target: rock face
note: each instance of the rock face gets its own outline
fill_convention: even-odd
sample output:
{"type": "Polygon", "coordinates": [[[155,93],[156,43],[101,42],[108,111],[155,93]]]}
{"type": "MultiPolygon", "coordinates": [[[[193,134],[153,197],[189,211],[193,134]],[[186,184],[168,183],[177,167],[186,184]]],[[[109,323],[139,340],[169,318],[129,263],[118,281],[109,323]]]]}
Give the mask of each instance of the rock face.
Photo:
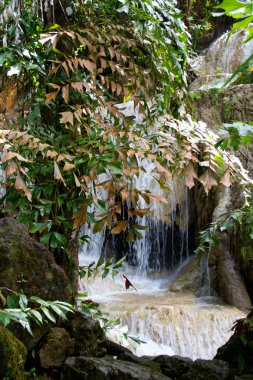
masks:
{"type": "Polygon", "coordinates": [[[24,365],[26,357],[26,348],[11,332],[4,328],[0,326],[0,379],[19,380],[24,380],[24,365]]]}
{"type": "Polygon", "coordinates": [[[71,357],[66,360],[64,372],[60,380],[68,380],[72,379],[87,380],[91,379],[108,380],[168,380],[169,378],[161,373],[161,372],[144,366],[131,363],[124,361],[111,358],[108,357],[104,358],[71,357]]]}
{"type": "Polygon", "coordinates": [[[22,289],[25,294],[29,296],[34,295],[38,296],[46,300],[63,300],[65,301],[69,299],[69,294],[67,286],[67,278],[62,268],[56,264],[52,254],[40,243],[30,237],[26,226],[11,218],[4,218],[0,220],[0,286],[9,288],[15,291],[22,289]]]}
{"type": "MultiPolygon", "coordinates": [[[[235,263],[235,259],[231,251],[231,241],[232,239],[229,232],[219,233],[220,242],[218,246],[212,246],[210,250],[208,264],[209,264],[211,281],[213,288],[217,290],[218,294],[221,295],[225,302],[243,310],[249,310],[251,307],[251,301],[246,288],[243,277],[239,269],[235,263]]],[[[219,192],[218,202],[213,214],[213,221],[217,221],[222,215],[233,207],[231,204],[231,189],[225,188],[219,192]]]]}
{"type": "Polygon", "coordinates": [[[238,120],[246,122],[252,121],[253,117],[253,84],[242,84],[229,87],[221,92],[215,91],[200,91],[194,95],[194,110],[195,118],[203,121],[211,128],[215,130],[224,123],[228,123],[235,120],[238,120]]]}
{"type": "Polygon", "coordinates": [[[245,331],[243,334],[239,335],[234,334],[225,345],[219,348],[217,354],[215,358],[222,360],[226,362],[233,368],[235,372],[241,375],[247,374],[249,379],[253,377],[253,331],[245,331]]]}

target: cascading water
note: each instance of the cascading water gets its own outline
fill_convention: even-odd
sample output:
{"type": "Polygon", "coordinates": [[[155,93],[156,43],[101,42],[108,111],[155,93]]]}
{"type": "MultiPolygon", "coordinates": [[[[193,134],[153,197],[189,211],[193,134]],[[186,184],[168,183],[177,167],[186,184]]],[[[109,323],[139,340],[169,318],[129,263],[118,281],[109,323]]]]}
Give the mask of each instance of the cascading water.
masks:
{"type": "MultiPolygon", "coordinates": [[[[167,198],[167,204],[154,202],[151,208],[152,216],[146,215],[141,219],[139,216],[136,223],[145,225],[149,228],[142,233],[143,238],[137,241],[129,247],[129,251],[130,263],[136,267],[138,274],[146,276],[149,273],[158,273],[160,274],[169,268],[174,268],[176,264],[181,263],[185,257],[189,256],[188,245],[188,194],[187,190],[183,185],[183,181],[168,181],[167,185],[168,191],[161,189],[153,172],[154,168],[154,163],[145,162],[145,171],[140,177],[135,180],[135,187],[141,190],[150,189],[158,196],[167,198]]],[[[140,198],[140,208],[146,208],[145,201],[140,198]]]]}
{"type": "MultiPolygon", "coordinates": [[[[222,304],[212,297],[206,297],[196,298],[192,293],[174,293],[169,291],[169,285],[180,271],[191,252],[189,245],[189,195],[181,179],[168,182],[171,191],[162,190],[152,173],[152,164],[146,163],[145,171],[134,184],[136,188],[149,190],[156,194],[164,197],[168,200],[168,204],[160,204],[155,202],[152,206],[152,214],[137,221],[149,226],[148,230],[144,231],[142,240],[138,240],[129,247],[128,260],[122,270],[138,290],[138,294],[134,289],[125,290],[120,276],[113,281],[111,278],[84,279],[80,285],[86,289],[93,300],[100,303],[103,310],[109,313],[110,317],[114,319],[120,318],[121,324],[108,332],[110,338],[130,348],[138,355],[176,354],[193,358],[211,358],[215,355],[217,348],[226,342],[232,334],[230,330],[235,320],[244,316],[242,312],[234,308],[222,304]],[[142,339],[147,344],[136,345],[131,338],[126,339],[123,333],[142,339]]],[[[93,237],[92,244],[88,250],[84,246],[80,254],[80,262],[95,261],[103,251],[106,255],[106,234],[98,234],[93,237]]]]}
{"type": "Polygon", "coordinates": [[[199,58],[192,63],[195,71],[199,77],[191,85],[191,90],[206,90],[212,88],[221,88],[225,82],[236,70],[252,53],[253,49],[253,40],[251,40],[246,43],[242,42],[247,38],[247,30],[242,29],[229,36],[229,32],[224,34],[213,43],[205,53],[205,54],[198,57],[199,58]]]}

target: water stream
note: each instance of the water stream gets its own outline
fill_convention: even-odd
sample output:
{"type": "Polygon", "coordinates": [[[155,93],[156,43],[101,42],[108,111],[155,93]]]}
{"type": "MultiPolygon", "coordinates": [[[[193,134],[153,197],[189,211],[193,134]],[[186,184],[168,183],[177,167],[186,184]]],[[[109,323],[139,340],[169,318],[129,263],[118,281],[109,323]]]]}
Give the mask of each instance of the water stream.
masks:
{"type": "MultiPolygon", "coordinates": [[[[113,281],[110,276],[103,280],[100,275],[96,278],[84,279],[80,285],[81,289],[88,291],[89,297],[100,304],[103,311],[107,312],[112,319],[120,318],[120,325],[108,331],[109,338],[129,348],[138,355],[155,355],[162,354],[186,356],[193,359],[200,358],[210,359],[216,354],[217,348],[224,344],[232,334],[231,329],[235,320],[243,317],[244,313],[235,308],[225,305],[218,299],[208,295],[198,298],[189,292],[170,292],[169,287],[185,264],[191,259],[189,245],[189,195],[181,180],[167,183],[171,190],[164,194],[168,200],[168,204],[164,205],[154,204],[152,216],[146,216],[142,222],[150,227],[149,230],[144,231],[143,239],[137,241],[129,246],[128,259],[121,270],[137,288],[138,292],[131,288],[126,290],[120,275],[113,281]],[[137,337],[146,342],[138,346],[130,337],[137,337]]],[[[104,253],[106,233],[92,235],[92,242],[90,246],[84,245],[79,254],[80,263],[84,265],[92,261],[96,261],[101,253],[104,253]]],[[[155,194],[160,192],[152,173],[152,168],[148,169],[142,178],[140,183],[136,183],[137,188],[151,188],[155,194]]],[[[85,233],[90,234],[90,230],[86,228],[85,233]]]]}

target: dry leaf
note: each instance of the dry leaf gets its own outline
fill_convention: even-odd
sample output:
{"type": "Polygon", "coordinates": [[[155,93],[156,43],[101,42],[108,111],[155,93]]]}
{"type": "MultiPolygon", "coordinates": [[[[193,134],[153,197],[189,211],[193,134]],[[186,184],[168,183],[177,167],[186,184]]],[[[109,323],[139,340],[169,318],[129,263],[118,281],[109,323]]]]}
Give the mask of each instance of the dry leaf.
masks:
{"type": "Polygon", "coordinates": [[[125,230],[126,229],[128,225],[128,221],[118,221],[112,229],[111,232],[113,234],[118,234],[125,230]]]}
{"type": "Polygon", "coordinates": [[[210,172],[210,170],[207,170],[199,179],[199,180],[203,185],[206,192],[208,194],[209,191],[212,187],[217,186],[217,182],[215,178],[214,178],[210,172]]]}
{"type": "Polygon", "coordinates": [[[63,171],[67,171],[72,169],[76,166],[75,165],[67,162],[66,161],[63,169],[63,171]]]}
{"type": "Polygon", "coordinates": [[[222,178],[221,177],[220,184],[221,182],[224,186],[229,187],[231,186],[231,178],[229,170],[227,170],[222,178]]]}

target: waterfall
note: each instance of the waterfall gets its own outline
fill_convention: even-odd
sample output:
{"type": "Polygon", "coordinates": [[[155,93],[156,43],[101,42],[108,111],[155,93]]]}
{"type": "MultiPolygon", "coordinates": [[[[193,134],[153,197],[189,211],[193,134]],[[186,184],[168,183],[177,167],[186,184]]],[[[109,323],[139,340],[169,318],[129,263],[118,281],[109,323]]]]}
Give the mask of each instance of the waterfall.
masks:
{"type": "Polygon", "coordinates": [[[247,38],[247,31],[242,29],[242,30],[237,31],[230,36],[229,33],[225,33],[212,44],[205,52],[205,54],[200,56],[193,64],[194,69],[199,76],[191,85],[191,90],[206,90],[210,88],[220,88],[225,82],[236,70],[253,52],[253,40],[251,40],[246,43],[242,42],[247,38]]]}
{"type": "MultiPolygon", "coordinates": [[[[140,177],[135,180],[135,187],[141,190],[147,189],[159,196],[167,198],[167,204],[154,202],[151,207],[152,215],[145,215],[143,218],[137,217],[137,223],[145,225],[149,228],[142,233],[143,238],[132,243],[129,248],[129,262],[137,268],[138,273],[145,276],[151,273],[161,273],[166,272],[166,269],[174,268],[176,264],[181,263],[189,254],[188,229],[189,222],[188,205],[188,191],[185,186],[182,179],[169,180],[166,184],[168,191],[161,188],[153,172],[154,167],[154,163],[145,162],[145,171],[140,177]]],[[[140,208],[146,208],[145,200],[140,199],[140,208]]]]}

